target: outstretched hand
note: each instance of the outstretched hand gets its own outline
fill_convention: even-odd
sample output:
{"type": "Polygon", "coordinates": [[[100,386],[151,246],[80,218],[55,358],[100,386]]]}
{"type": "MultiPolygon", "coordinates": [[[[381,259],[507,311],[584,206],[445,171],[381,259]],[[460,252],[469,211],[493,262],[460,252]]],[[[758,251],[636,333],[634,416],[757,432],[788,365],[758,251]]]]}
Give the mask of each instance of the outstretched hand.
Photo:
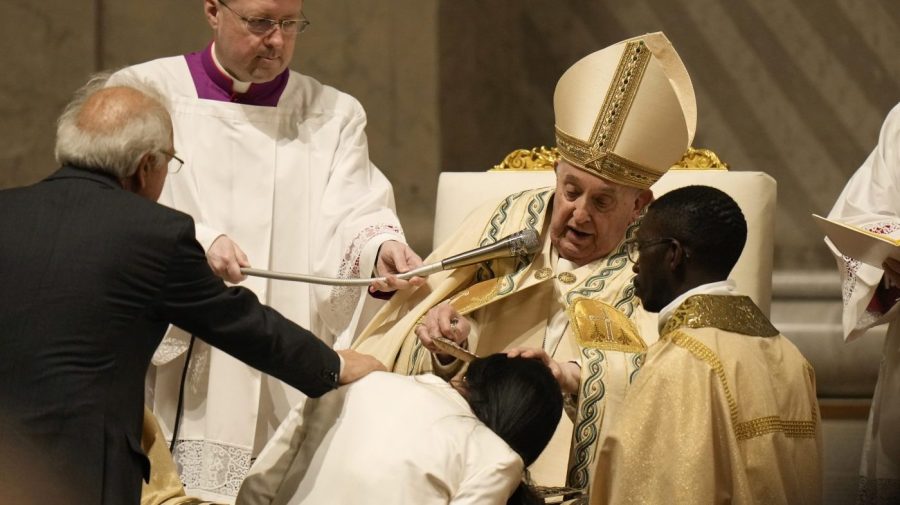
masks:
{"type": "Polygon", "coordinates": [[[396,275],[422,266],[422,260],[408,245],[394,240],[387,240],[380,246],[376,263],[376,276],[381,277],[386,277],[387,281],[373,281],[371,285],[376,291],[389,292],[422,285],[425,279],[419,277],[413,277],[408,280],[396,279],[396,275]]]}
{"type": "Polygon", "coordinates": [[[364,377],[370,373],[376,371],[387,371],[386,367],[378,360],[372,356],[348,349],[336,351],[344,360],[343,368],[339,378],[339,384],[343,385],[351,383],[364,377]]]}
{"type": "Polygon", "coordinates": [[[239,246],[226,235],[220,235],[212,244],[206,254],[207,260],[210,267],[217,276],[230,283],[239,283],[247,278],[240,271],[240,267],[250,267],[249,259],[239,246]]]}

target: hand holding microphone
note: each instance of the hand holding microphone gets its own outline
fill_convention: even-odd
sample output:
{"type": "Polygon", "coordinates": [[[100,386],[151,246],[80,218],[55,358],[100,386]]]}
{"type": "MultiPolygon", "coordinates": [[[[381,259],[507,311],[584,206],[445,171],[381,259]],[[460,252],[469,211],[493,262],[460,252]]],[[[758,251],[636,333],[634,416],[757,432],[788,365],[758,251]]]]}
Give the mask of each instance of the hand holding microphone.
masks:
{"type": "Polygon", "coordinates": [[[383,243],[379,249],[376,261],[375,273],[381,277],[373,279],[370,288],[382,292],[389,292],[422,285],[425,280],[421,277],[412,277],[407,280],[396,278],[399,274],[422,267],[422,260],[408,245],[394,240],[388,240],[383,243]]]}
{"type": "Polygon", "coordinates": [[[395,276],[399,279],[406,280],[416,276],[423,277],[439,271],[458,268],[499,258],[516,257],[522,257],[536,252],[542,247],[536,231],[529,229],[525,229],[507,236],[493,243],[454,255],[443,260],[420,267],[395,276]]]}

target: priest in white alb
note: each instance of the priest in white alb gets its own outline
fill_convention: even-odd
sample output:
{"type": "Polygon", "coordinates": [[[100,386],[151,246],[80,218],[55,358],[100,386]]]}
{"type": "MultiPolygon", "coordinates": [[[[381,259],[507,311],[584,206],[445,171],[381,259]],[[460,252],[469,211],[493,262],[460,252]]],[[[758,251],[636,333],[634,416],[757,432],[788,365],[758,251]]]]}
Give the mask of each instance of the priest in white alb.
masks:
{"type": "MultiPolygon", "coordinates": [[[[397,273],[422,264],[406,244],[395,211],[391,184],[369,159],[363,108],[353,97],[288,69],[298,34],[309,24],[302,12],[302,0],[204,0],[204,14],[214,33],[212,44],[198,52],[151,61],[124,69],[120,73],[150,82],[170,100],[176,145],[186,164],[182,170],[168,177],[160,202],[190,214],[197,221],[197,237],[217,275],[252,289],[261,300],[332,345],[341,334],[345,347],[361,314],[382,302],[360,288],[319,286],[242,277],[240,267],[348,278],[397,273]]],[[[186,355],[190,353],[174,455],[189,495],[231,503],[255,453],[264,445],[290,407],[302,399],[299,392],[198,341],[191,344],[191,337],[173,328],[154,357],[156,378],[149,384],[153,408],[167,437],[172,437],[186,355]]],[[[393,281],[381,289],[408,287],[407,281],[393,281]]]]}
{"type": "MultiPolygon", "coordinates": [[[[861,463],[858,504],[877,504],[900,503],[900,432],[897,428],[900,423],[900,321],[897,316],[900,312],[900,262],[889,258],[883,265],[873,266],[843,255],[826,239],[836,259],[842,278],[843,306],[843,328],[846,341],[862,337],[870,328],[887,323],[888,327],[868,424],[861,463]]],[[[846,185],[829,214],[829,218],[859,227],[874,233],[900,238],[900,104],[892,109],[884,121],[876,147],[846,185]]]]}

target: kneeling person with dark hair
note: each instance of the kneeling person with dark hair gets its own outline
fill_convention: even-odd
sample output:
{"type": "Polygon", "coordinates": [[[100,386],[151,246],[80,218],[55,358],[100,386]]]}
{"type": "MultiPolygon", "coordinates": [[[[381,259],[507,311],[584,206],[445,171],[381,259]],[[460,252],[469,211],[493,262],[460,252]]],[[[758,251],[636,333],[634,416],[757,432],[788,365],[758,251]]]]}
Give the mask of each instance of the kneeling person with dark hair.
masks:
{"type": "Polygon", "coordinates": [[[413,376],[376,372],[346,388],[341,388],[294,410],[259,456],[239,492],[237,505],[370,504],[458,505],[479,503],[521,505],[541,502],[523,482],[525,468],[535,461],[551,438],[561,417],[563,400],[556,380],[540,361],[496,354],[471,361],[462,380],[447,382],[432,374],[413,376]]]}
{"type": "Polygon", "coordinates": [[[634,265],[636,292],[648,311],[659,312],[660,340],[648,349],[645,364],[627,392],[625,401],[629,406],[616,421],[602,450],[591,498],[591,504],[720,503],[808,504],[821,502],[822,469],[821,462],[822,441],[813,370],[795,346],[776,329],[750,298],[736,294],[728,276],[746,243],[747,225],[739,206],[727,194],[707,186],[691,186],[666,193],[650,206],[630,250],[641,255],[634,265]]]}

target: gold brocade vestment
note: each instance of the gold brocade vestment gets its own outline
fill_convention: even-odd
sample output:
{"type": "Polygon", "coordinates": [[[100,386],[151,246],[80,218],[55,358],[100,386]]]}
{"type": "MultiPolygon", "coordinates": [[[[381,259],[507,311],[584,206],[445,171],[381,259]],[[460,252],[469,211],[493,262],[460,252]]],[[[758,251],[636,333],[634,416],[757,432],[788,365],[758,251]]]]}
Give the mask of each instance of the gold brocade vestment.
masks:
{"type": "Polygon", "coordinates": [[[791,342],[779,333],[749,298],[741,296],[697,295],[689,297],[673,314],[661,332],[661,339],[648,349],[645,365],[625,396],[628,408],[617,418],[601,450],[591,498],[591,504],[752,503],[805,505],[822,502],[822,435],[812,367],[791,342]]]}

